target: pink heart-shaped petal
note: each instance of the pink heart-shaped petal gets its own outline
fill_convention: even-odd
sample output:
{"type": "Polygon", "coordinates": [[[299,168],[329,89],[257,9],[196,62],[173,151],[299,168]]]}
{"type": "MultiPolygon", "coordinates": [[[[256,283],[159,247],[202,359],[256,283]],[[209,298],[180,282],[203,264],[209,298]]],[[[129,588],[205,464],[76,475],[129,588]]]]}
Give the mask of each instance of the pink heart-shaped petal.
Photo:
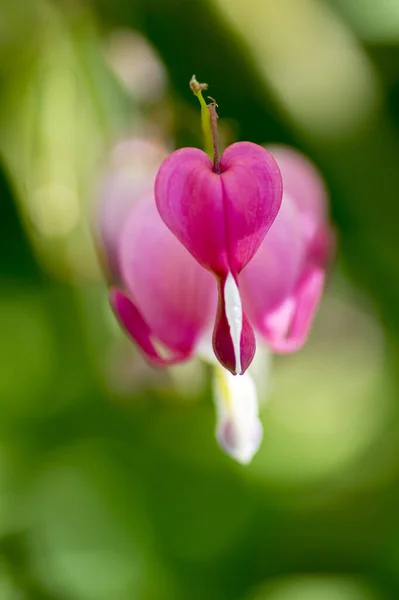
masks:
{"type": "Polygon", "coordinates": [[[205,153],[195,148],[183,148],[171,154],[161,165],[155,182],[155,198],[160,215],[169,228],[201,265],[212,271],[219,277],[226,276],[229,271],[237,275],[253,257],[278,213],[282,197],[282,183],[280,171],[273,157],[262,147],[249,142],[241,142],[229,146],[222,155],[220,162],[220,174],[213,172],[211,161],[205,153]]]}

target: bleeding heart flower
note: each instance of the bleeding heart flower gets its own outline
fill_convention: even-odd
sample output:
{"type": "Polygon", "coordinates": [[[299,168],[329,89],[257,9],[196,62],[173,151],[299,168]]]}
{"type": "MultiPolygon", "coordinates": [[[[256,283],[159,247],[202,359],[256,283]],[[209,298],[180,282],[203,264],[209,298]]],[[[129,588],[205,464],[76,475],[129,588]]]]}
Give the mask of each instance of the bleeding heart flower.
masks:
{"type": "MultiPolygon", "coordinates": [[[[105,251],[116,257],[120,284],[111,290],[110,299],[115,312],[125,329],[136,342],[152,365],[164,365],[182,362],[197,354],[204,355],[203,347],[209,348],[210,329],[217,310],[218,294],[213,275],[201,266],[166,226],[159,215],[152,193],[137,202],[134,191],[135,185],[132,177],[131,204],[127,209],[128,187],[108,186],[101,207],[111,221],[116,218],[109,230],[114,236],[103,236],[105,251]],[[119,202],[124,205],[124,220],[120,219],[119,202]]],[[[328,222],[326,193],[321,178],[308,159],[290,148],[274,147],[272,151],[281,169],[285,190],[280,212],[254,256],[237,277],[242,293],[244,309],[257,335],[272,351],[292,352],[305,342],[319,300],[331,255],[333,236],[328,222]]],[[[248,462],[258,448],[262,435],[262,428],[258,417],[256,392],[249,373],[236,378],[220,367],[215,367],[215,398],[218,417],[217,438],[223,449],[240,462],[248,462]]]]}
{"type": "Polygon", "coordinates": [[[214,274],[218,283],[218,307],[213,337],[214,351],[220,362],[234,374],[244,373],[252,360],[255,352],[255,335],[242,306],[238,283],[238,276],[255,255],[279,211],[282,197],[282,184],[281,175],[273,156],[262,147],[248,142],[240,142],[228,147],[217,162],[212,162],[203,151],[193,148],[184,148],[176,151],[166,158],[158,172],[155,185],[155,197],[158,209],[163,221],[199,263],[214,274]]]}
{"type": "Polygon", "coordinates": [[[161,164],[155,183],[155,198],[148,185],[154,176],[152,170],[137,194],[136,176],[130,179],[124,170],[111,171],[102,199],[100,226],[104,246],[112,272],[110,300],[116,315],[152,365],[168,365],[184,361],[195,355],[210,356],[214,367],[214,395],[218,414],[217,439],[222,448],[239,462],[248,463],[260,444],[262,432],[254,383],[246,371],[255,354],[255,332],[274,352],[293,352],[305,342],[321,295],[334,241],[327,214],[327,195],[319,174],[304,156],[288,148],[274,147],[270,151],[249,142],[236,143],[227,148],[219,159],[218,150],[215,103],[207,106],[200,93],[207,87],[194,79],[189,83],[201,102],[203,127],[209,156],[196,148],[184,148],[173,153],[161,164]],[[210,329],[213,323],[213,353],[209,351],[210,329]],[[226,370],[213,361],[215,355],[226,370]]]}

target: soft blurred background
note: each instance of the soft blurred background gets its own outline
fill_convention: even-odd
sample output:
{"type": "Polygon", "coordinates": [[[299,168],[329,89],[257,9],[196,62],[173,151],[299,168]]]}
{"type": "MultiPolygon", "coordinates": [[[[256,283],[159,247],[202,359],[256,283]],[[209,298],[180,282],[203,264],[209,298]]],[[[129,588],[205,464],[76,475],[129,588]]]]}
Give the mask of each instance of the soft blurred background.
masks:
{"type": "MultiPolygon", "coordinates": [[[[399,593],[399,0],[49,0],[2,0],[0,10],[0,333],[0,599],[9,600],[397,600],[399,593]],[[187,85],[192,73],[210,85],[209,93],[218,100],[222,140],[290,144],[308,154],[323,173],[331,195],[331,211],[339,239],[337,261],[309,342],[301,353],[264,364],[261,389],[265,435],[263,446],[249,467],[241,467],[220,452],[214,439],[215,421],[208,370],[197,363],[163,372],[150,370],[116,325],[107,303],[107,293],[93,239],[96,204],[113,147],[121,140],[138,139],[168,146],[202,145],[198,105],[187,85]]],[[[143,152],[139,172],[146,168],[143,152]]]]}

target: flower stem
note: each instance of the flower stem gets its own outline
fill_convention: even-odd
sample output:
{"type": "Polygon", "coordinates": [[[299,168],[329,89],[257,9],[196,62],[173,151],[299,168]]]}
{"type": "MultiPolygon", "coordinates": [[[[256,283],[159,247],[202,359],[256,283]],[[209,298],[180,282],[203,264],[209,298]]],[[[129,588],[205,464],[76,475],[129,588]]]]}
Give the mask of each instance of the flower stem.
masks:
{"type": "Polygon", "coordinates": [[[209,97],[212,102],[206,106],[209,112],[210,118],[210,123],[212,135],[213,154],[212,158],[213,162],[213,171],[220,174],[219,146],[219,142],[217,122],[218,116],[216,110],[217,106],[216,102],[213,98],[209,97]]]}
{"type": "Polygon", "coordinates": [[[217,104],[211,97],[212,103],[207,105],[202,95],[202,91],[207,90],[209,84],[203,83],[199,83],[194,75],[193,76],[190,81],[190,87],[194,94],[199,100],[201,107],[201,120],[205,144],[205,151],[211,159],[213,163],[213,171],[220,173],[220,166],[218,152],[218,146],[217,115],[216,110],[217,104]]]}

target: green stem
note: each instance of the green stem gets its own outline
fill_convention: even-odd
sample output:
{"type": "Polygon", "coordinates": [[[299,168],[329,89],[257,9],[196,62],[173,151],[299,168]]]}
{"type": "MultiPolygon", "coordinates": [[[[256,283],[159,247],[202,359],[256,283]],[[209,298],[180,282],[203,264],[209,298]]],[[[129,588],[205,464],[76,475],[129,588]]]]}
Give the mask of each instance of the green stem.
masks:
{"type": "Polygon", "coordinates": [[[207,105],[202,95],[202,91],[207,89],[208,85],[204,83],[199,83],[193,75],[190,81],[190,87],[194,94],[199,100],[201,107],[201,121],[204,138],[205,151],[211,159],[213,163],[215,159],[214,144],[211,122],[211,115],[207,105]]]}

